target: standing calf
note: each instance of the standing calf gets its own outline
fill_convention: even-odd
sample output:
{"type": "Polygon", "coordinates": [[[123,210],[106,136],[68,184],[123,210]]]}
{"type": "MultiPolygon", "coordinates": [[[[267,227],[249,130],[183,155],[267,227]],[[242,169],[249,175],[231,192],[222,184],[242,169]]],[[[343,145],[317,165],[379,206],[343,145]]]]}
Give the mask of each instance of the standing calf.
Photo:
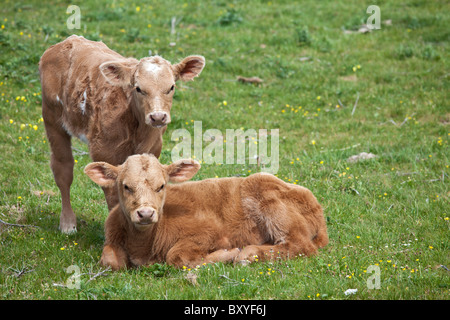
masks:
{"type": "Polygon", "coordinates": [[[96,183],[103,187],[113,187],[117,189],[119,197],[119,204],[111,210],[105,224],[105,232],[106,240],[101,259],[101,263],[114,269],[164,262],[177,266],[194,266],[209,262],[254,261],[255,259],[292,258],[300,254],[309,255],[316,253],[318,248],[325,246],[328,242],[327,230],[322,209],[311,191],[303,187],[286,183],[272,175],[261,173],[244,178],[223,178],[173,184],[168,182],[181,182],[191,179],[201,166],[193,160],[180,160],[169,165],[161,165],[155,156],[146,154],[130,156],[122,165],[116,166],[103,162],[94,162],[85,167],[85,173],[96,183]]]}
{"type": "MultiPolygon", "coordinates": [[[[95,161],[104,161],[116,165],[123,163],[131,154],[152,153],[159,157],[162,145],[162,136],[171,120],[170,113],[176,80],[188,81],[199,75],[205,64],[203,56],[190,56],[175,65],[158,56],[139,59],[126,58],[111,50],[103,42],[93,42],[79,36],[71,36],[62,42],[52,46],[42,56],[39,65],[40,77],[42,89],[42,112],[47,135],[51,150],[51,166],[56,183],[61,192],[62,204],[60,223],[60,231],[65,232],[76,232],[76,218],[70,203],[70,187],[73,180],[73,169],[74,161],[71,149],[71,137],[74,136],[89,144],[90,157],[95,161]]],[[[111,188],[103,188],[109,209],[118,203],[117,195],[111,188]]]]}

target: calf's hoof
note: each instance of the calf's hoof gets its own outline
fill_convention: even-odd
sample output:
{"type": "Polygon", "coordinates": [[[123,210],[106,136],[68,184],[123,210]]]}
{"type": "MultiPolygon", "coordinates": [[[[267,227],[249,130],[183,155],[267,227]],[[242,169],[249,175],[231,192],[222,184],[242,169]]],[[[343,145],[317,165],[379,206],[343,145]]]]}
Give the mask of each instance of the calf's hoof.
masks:
{"type": "Polygon", "coordinates": [[[235,259],[235,264],[247,265],[256,261],[258,261],[258,249],[254,246],[248,246],[243,249],[240,252],[235,259]]]}
{"type": "Polygon", "coordinates": [[[60,220],[59,228],[61,232],[65,234],[69,234],[76,233],[77,231],[77,220],[75,214],[72,210],[67,210],[63,209],[61,213],[60,220]]]}
{"type": "Polygon", "coordinates": [[[244,260],[240,260],[235,262],[235,264],[238,264],[242,266],[247,266],[252,263],[252,262],[246,259],[244,260]]]}
{"type": "Polygon", "coordinates": [[[77,232],[77,229],[76,224],[66,223],[68,224],[60,223],[59,230],[60,228],[61,233],[66,234],[73,234],[77,232]]]}

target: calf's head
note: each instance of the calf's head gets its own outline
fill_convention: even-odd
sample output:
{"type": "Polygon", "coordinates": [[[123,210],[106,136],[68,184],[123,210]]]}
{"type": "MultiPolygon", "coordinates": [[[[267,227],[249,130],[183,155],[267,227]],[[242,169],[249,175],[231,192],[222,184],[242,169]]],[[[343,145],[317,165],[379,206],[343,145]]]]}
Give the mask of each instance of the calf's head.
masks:
{"type": "Polygon", "coordinates": [[[170,113],[175,86],[177,80],[187,81],[192,80],[201,73],[205,64],[205,59],[201,56],[188,56],[178,63],[173,65],[168,61],[159,56],[153,56],[144,58],[139,61],[135,60],[123,60],[103,62],[100,66],[100,71],[109,83],[115,86],[121,86],[126,92],[130,92],[133,102],[146,124],[155,127],[163,127],[171,122],[170,113]]]}
{"type": "Polygon", "coordinates": [[[166,192],[166,186],[168,182],[182,182],[191,179],[200,168],[200,163],[190,159],[179,160],[169,165],[160,164],[157,158],[152,155],[131,155],[122,165],[116,166],[103,162],[94,162],[87,165],[84,171],[94,182],[103,187],[116,187],[119,195],[119,200],[122,211],[128,220],[139,230],[144,230],[152,224],[157,222],[162,215],[166,192]]]}

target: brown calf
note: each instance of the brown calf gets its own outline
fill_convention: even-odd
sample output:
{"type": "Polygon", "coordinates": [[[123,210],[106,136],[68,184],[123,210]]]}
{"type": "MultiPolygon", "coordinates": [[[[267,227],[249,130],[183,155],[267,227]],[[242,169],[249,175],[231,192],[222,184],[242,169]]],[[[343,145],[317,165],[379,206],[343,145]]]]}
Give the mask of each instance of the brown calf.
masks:
{"type": "Polygon", "coordinates": [[[101,186],[117,188],[120,202],[110,213],[105,224],[105,233],[106,239],[101,260],[102,265],[110,266],[115,270],[122,268],[164,262],[178,267],[185,266],[194,266],[209,262],[254,261],[255,259],[292,258],[300,254],[309,255],[316,253],[318,248],[325,246],[328,242],[327,230],[322,209],[311,191],[303,187],[286,183],[272,175],[263,173],[254,174],[245,178],[221,178],[175,184],[167,184],[171,182],[180,182],[188,180],[197,172],[200,166],[195,160],[180,160],[169,165],[163,165],[152,155],[136,155],[129,157],[121,166],[114,166],[104,162],[92,163],[85,167],[85,172],[93,181],[101,186]]]}
{"type": "MultiPolygon", "coordinates": [[[[175,84],[178,79],[188,81],[199,75],[205,64],[203,56],[190,56],[175,65],[158,56],[139,59],[126,58],[111,50],[103,42],[93,42],[79,36],[72,36],[46,50],[39,63],[40,77],[42,89],[42,112],[46,130],[52,153],[51,158],[51,166],[56,183],[60,190],[62,199],[62,209],[60,221],[61,232],[76,232],[76,217],[70,205],[70,188],[73,178],[73,169],[74,161],[71,149],[71,137],[74,136],[89,144],[90,157],[95,161],[104,161],[116,165],[123,163],[131,154],[152,153],[159,157],[162,145],[162,136],[171,120],[170,115],[175,84]]],[[[118,203],[117,195],[110,188],[103,188],[110,209],[118,203]]]]}

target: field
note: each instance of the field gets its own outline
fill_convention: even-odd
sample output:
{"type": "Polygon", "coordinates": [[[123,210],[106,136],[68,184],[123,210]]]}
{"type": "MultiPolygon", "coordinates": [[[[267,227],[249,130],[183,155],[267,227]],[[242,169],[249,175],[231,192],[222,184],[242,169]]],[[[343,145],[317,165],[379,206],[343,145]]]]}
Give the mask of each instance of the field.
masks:
{"type": "MultiPolygon", "coordinates": [[[[183,1],[82,1],[80,29],[68,29],[67,1],[5,1],[0,6],[0,300],[37,299],[143,299],[370,300],[449,300],[450,157],[449,152],[450,129],[449,84],[449,2],[443,0],[371,1],[380,8],[381,27],[364,33],[360,28],[370,16],[365,1],[183,1]],[[261,262],[245,266],[218,264],[178,270],[163,263],[114,273],[98,265],[104,239],[103,224],[108,213],[102,190],[82,172],[90,161],[86,145],[74,139],[75,177],[71,190],[72,204],[78,219],[78,233],[69,235],[59,233],[60,195],[49,166],[50,152],[41,115],[41,90],[37,65],[45,49],[74,33],[95,41],[100,40],[124,56],[142,57],[157,53],[173,63],[190,54],[200,54],[206,57],[206,68],[194,82],[178,83],[171,114],[172,121],[165,135],[161,162],[170,163],[173,149],[178,143],[171,135],[179,128],[194,134],[194,123],[201,123],[203,132],[208,129],[279,130],[279,178],[310,188],[324,207],[330,241],[316,256],[285,261],[261,262]],[[236,81],[238,76],[261,78],[263,83],[253,84],[236,81]],[[374,158],[353,162],[349,158],[364,152],[374,154],[374,158]]],[[[203,163],[194,181],[212,177],[244,176],[260,171],[261,167],[247,158],[244,164],[203,163]]],[[[249,143],[259,143],[259,136],[249,143]]]]}

